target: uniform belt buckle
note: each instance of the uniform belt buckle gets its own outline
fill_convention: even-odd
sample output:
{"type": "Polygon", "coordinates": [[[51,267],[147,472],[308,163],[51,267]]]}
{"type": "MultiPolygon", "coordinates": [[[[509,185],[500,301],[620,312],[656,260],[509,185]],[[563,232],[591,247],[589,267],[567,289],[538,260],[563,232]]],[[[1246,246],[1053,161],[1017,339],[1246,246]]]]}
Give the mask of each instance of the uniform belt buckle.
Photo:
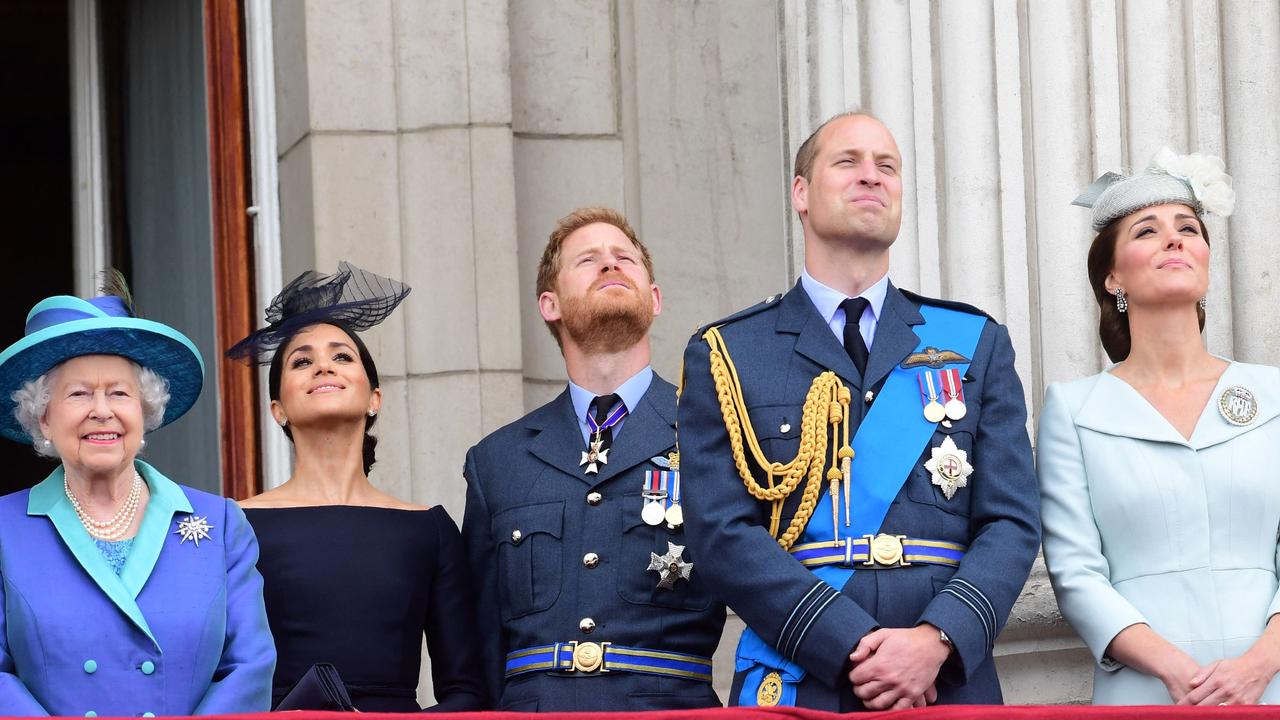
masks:
{"type": "Polygon", "coordinates": [[[904,559],[904,543],[906,539],[906,535],[895,535],[884,533],[873,535],[868,534],[863,536],[867,543],[868,549],[868,560],[864,562],[863,566],[877,569],[906,567],[912,564],[904,559]]]}
{"type": "Polygon", "coordinates": [[[607,642],[600,643],[576,641],[560,644],[560,648],[571,653],[571,666],[563,672],[573,675],[594,675],[610,672],[605,665],[605,655],[611,643],[607,642]]]}

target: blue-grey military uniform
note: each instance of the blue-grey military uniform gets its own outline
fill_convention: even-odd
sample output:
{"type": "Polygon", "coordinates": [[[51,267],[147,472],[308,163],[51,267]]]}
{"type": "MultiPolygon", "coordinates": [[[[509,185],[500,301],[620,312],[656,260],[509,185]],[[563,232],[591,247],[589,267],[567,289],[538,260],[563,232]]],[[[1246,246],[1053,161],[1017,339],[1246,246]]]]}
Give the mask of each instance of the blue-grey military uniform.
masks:
{"type": "Polygon", "coordinates": [[[683,529],[648,525],[641,518],[646,473],[658,470],[675,447],[676,388],[656,375],[615,435],[607,460],[596,474],[586,474],[580,462],[586,448],[568,389],[550,403],[489,435],[468,452],[464,472],[468,485],[463,534],[477,586],[479,625],[474,636],[482,648],[488,688],[499,709],[521,711],[581,711],[648,710],[717,706],[721,703],[710,685],[710,659],[718,643],[724,621],[724,606],[713,599],[701,570],[701,555],[686,549],[681,557],[695,566],[689,580],[678,579],[670,590],[658,588],[659,574],[647,570],[653,554],[666,555],[670,544],[686,545],[683,529]],[[584,671],[582,662],[585,649],[604,654],[600,667],[584,671]]]}
{"type": "MultiPolygon", "coordinates": [[[[972,307],[907,294],[890,285],[881,308],[863,378],[799,282],[791,291],[715,323],[735,366],[749,416],[767,458],[783,463],[796,456],[800,441],[801,409],[813,379],[826,370],[834,371],[851,391],[850,422],[854,433],[878,400],[879,389],[893,370],[918,352],[926,305],[966,313],[974,322],[976,343],[962,380],[968,414],[925,430],[923,450],[913,447],[899,492],[887,496],[881,532],[965,549],[951,565],[923,563],[879,567],[862,562],[845,584],[832,588],[776,542],[768,531],[769,504],[749,496],[735,466],[709,363],[709,346],[699,330],[686,349],[679,418],[688,538],[703,580],[744,619],[763,644],[781,658],[783,680],[795,681],[790,700],[799,706],[839,712],[862,709],[848,678],[850,654],[864,635],[878,628],[912,627],[925,621],[943,630],[955,647],[937,679],[938,703],[1000,703],[1002,699],[992,655],[993,643],[1026,580],[1039,545],[1038,494],[1027,433],[1025,405],[1007,329],[972,307]],[[973,473],[948,499],[924,464],[948,437],[967,454],[973,473]]],[[[744,687],[750,666],[740,655],[730,702],[753,704],[754,688],[744,687]]],[[[793,517],[802,493],[795,491],[783,507],[783,520],[793,517]]],[[[862,452],[894,452],[891,443],[862,452]]],[[[920,414],[921,403],[900,410],[920,414]]],[[[854,496],[854,509],[865,499],[854,496]]]]}

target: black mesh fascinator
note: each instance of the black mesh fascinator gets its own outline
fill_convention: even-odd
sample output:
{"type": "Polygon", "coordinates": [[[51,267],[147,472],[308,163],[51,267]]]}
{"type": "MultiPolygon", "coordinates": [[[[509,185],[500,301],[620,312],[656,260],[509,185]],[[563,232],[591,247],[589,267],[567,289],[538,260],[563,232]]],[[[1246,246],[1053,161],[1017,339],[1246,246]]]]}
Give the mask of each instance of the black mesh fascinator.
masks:
{"type": "Polygon", "coordinates": [[[411,288],[401,282],[374,274],[342,261],[336,273],[328,275],[312,270],[303,273],[292,281],[273,299],[266,312],[267,325],[248,336],[227,351],[227,356],[254,364],[268,364],[280,344],[305,327],[320,323],[339,323],[354,331],[362,331],[381,323],[409,293],[411,288]]]}

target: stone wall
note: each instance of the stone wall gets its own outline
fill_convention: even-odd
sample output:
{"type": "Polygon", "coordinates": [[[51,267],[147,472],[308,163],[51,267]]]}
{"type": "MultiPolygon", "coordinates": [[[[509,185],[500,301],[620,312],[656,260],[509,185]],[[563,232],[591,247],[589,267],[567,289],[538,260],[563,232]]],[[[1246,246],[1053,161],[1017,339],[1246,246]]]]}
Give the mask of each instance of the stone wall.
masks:
{"type": "MultiPolygon", "coordinates": [[[[1084,279],[1089,217],[1068,202],[1100,172],[1141,167],[1161,144],[1222,155],[1236,179],[1239,213],[1228,222],[1212,219],[1213,263],[1207,335],[1210,350],[1244,360],[1275,363],[1280,342],[1280,284],[1274,271],[1280,171],[1280,7],[1266,0],[1078,0],[1074,2],[876,0],[281,0],[274,7],[284,277],[310,267],[332,270],[341,258],[412,284],[405,309],[371,336],[387,393],[376,482],[400,496],[462,514],[462,455],[479,437],[558,394],[565,380],[561,358],[535,309],[534,267],[554,220],[577,206],[601,203],[624,209],[653,252],[666,306],[654,329],[655,369],[674,381],[682,348],[694,327],[790,287],[799,273],[803,242],[787,199],[793,150],[824,117],[853,106],[875,112],[894,130],[905,159],[904,226],[893,253],[893,279],[902,287],[976,303],[1009,325],[1033,418],[1047,384],[1102,370],[1093,299],[1084,279]]],[[[1088,698],[1091,679],[1089,656],[1059,615],[1039,565],[996,649],[1010,702],[1077,702],[1088,698]]],[[[719,662],[721,692],[730,663],[719,662]]]]}

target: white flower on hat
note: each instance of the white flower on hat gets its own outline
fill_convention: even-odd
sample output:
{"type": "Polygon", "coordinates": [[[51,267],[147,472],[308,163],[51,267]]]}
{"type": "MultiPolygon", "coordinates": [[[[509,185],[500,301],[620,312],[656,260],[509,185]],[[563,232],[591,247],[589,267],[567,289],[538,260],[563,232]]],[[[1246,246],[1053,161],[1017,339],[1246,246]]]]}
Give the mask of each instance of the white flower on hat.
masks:
{"type": "Polygon", "coordinates": [[[1152,159],[1151,168],[1186,181],[1205,211],[1226,218],[1234,211],[1235,193],[1232,187],[1232,178],[1226,173],[1223,161],[1218,157],[1196,153],[1178,155],[1168,147],[1163,147],[1152,159]]]}

